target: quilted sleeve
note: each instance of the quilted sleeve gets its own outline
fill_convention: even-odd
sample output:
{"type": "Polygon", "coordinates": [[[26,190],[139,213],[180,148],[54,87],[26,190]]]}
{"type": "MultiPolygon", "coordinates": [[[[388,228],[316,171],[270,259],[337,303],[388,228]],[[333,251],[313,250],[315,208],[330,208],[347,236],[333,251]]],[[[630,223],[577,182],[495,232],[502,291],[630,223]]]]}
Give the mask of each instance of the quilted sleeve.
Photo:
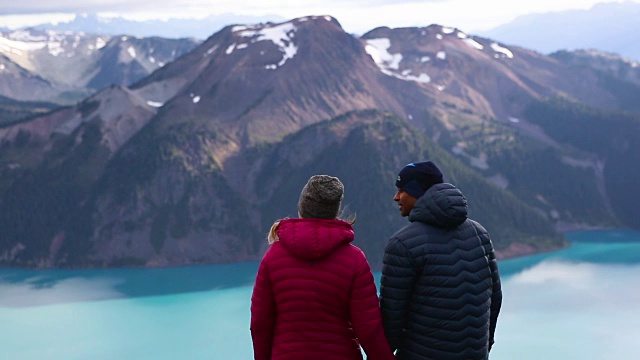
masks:
{"type": "Polygon", "coordinates": [[[382,324],[380,309],[374,278],[367,260],[363,252],[359,252],[360,257],[358,263],[352,289],[350,301],[350,313],[351,321],[356,337],[367,355],[367,360],[385,360],[396,359],[392,353],[386,338],[382,324]]]}
{"type": "Polygon", "coordinates": [[[253,290],[251,302],[251,321],[250,328],[252,337],[254,352],[254,359],[259,360],[267,360],[271,359],[271,354],[276,314],[276,308],[273,294],[271,284],[269,279],[266,255],[260,265],[253,290]]]}
{"type": "Polygon", "coordinates": [[[393,351],[399,348],[402,340],[409,303],[416,279],[416,273],[413,260],[408,250],[401,241],[395,238],[391,238],[385,248],[382,271],[380,303],[384,329],[390,345],[393,351]]]}
{"type": "Polygon", "coordinates": [[[487,233],[486,243],[484,243],[487,254],[492,277],[492,293],[490,313],[490,324],[489,349],[490,351],[494,342],[494,335],[500,310],[502,303],[502,297],[501,284],[498,266],[492,243],[487,233]]]}

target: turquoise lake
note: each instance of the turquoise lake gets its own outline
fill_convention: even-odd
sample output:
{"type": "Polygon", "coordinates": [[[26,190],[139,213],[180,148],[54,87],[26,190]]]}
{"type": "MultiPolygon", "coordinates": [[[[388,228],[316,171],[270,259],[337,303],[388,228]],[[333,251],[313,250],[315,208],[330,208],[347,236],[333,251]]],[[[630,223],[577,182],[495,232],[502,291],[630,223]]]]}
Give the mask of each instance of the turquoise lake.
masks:
{"type": "MultiPolygon", "coordinates": [[[[226,359],[252,359],[252,348],[249,330],[249,309],[251,292],[258,262],[235,264],[154,269],[76,270],[46,270],[0,269],[0,359],[226,359]]],[[[491,360],[638,359],[637,340],[640,334],[640,233],[620,230],[575,232],[567,235],[573,246],[563,250],[499,262],[503,285],[504,301],[497,329],[495,346],[491,354],[491,360]]]]}

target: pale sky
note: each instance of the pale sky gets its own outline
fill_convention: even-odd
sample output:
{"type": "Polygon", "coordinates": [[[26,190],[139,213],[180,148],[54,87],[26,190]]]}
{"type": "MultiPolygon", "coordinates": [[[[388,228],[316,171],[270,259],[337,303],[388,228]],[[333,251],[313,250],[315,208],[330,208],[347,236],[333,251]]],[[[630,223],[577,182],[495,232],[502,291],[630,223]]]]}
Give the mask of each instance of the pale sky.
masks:
{"type": "MultiPolygon", "coordinates": [[[[142,19],[177,17],[199,17],[229,13],[241,15],[278,15],[286,19],[290,19],[309,15],[330,15],[336,18],[347,32],[356,33],[363,33],[379,26],[399,27],[424,26],[435,24],[455,27],[468,32],[487,30],[511,21],[520,15],[568,10],[588,9],[597,3],[608,2],[623,2],[619,0],[546,0],[524,1],[486,0],[295,0],[84,0],[0,0],[0,26],[14,28],[19,26],[34,25],[54,19],[70,19],[72,13],[95,13],[111,16],[119,16],[129,19],[142,19]]],[[[626,0],[633,2],[640,2],[640,0],[626,0]]]]}

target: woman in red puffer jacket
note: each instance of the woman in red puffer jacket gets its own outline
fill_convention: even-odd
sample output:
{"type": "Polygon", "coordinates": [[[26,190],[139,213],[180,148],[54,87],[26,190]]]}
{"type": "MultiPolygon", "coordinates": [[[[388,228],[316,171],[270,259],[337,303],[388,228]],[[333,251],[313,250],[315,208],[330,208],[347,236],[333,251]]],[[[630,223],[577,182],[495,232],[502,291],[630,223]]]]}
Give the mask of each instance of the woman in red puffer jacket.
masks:
{"type": "Polygon", "coordinates": [[[255,360],[362,360],[361,345],[370,360],[385,360],[394,358],[384,333],[374,279],[364,253],[350,242],[355,238],[351,223],[337,219],[344,188],[339,179],[324,174],[311,177],[303,189],[298,205],[299,218],[282,220],[274,224],[269,235],[271,246],[261,262],[253,291],[251,309],[251,330],[255,360]]]}

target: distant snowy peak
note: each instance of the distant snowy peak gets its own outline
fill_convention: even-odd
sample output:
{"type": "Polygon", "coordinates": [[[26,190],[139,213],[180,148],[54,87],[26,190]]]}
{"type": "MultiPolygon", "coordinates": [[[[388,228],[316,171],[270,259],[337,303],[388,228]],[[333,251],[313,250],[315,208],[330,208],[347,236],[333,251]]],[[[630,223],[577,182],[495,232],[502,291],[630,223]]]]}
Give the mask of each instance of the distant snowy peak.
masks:
{"type": "Polygon", "coordinates": [[[191,39],[165,39],[156,37],[145,38],[91,34],[71,31],[41,30],[31,28],[0,33],[0,72],[4,77],[0,82],[0,96],[5,96],[24,101],[41,100],[64,104],[73,103],[95,91],[112,84],[128,86],[143,78],[196,47],[201,42],[191,39]]]}
{"type": "Polygon", "coordinates": [[[383,73],[407,81],[414,81],[427,84],[431,82],[432,78],[428,73],[426,64],[435,61],[447,61],[447,49],[446,42],[461,42],[473,49],[483,52],[496,59],[510,59],[515,56],[509,49],[494,42],[483,45],[486,40],[474,38],[455,28],[436,25],[432,25],[424,28],[412,28],[394,29],[382,28],[376,29],[363,36],[366,51],[373,59],[383,73]],[[381,33],[386,33],[387,37],[377,37],[381,33]],[[408,46],[402,44],[407,41],[412,44],[408,46]]]}
{"type": "Polygon", "coordinates": [[[227,13],[195,18],[176,18],[141,20],[131,20],[120,17],[106,16],[86,13],[84,14],[76,14],[74,18],[66,22],[51,22],[33,26],[33,28],[44,29],[67,30],[71,31],[116,36],[124,34],[141,37],[159,37],[171,39],[192,38],[201,41],[209,37],[216,32],[230,24],[258,23],[267,21],[278,22],[288,20],[280,16],[272,15],[257,16],[241,15],[227,13]]]}
{"type": "Polygon", "coordinates": [[[26,53],[36,51],[47,52],[52,56],[58,57],[59,56],[72,57],[78,55],[86,55],[105,46],[109,38],[108,36],[87,35],[83,33],[77,33],[66,31],[58,31],[48,30],[44,31],[34,30],[17,30],[12,32],[0,34],[0,53],[3,53],[10,57],[21,56],[26,56],[26,53]]]}
{"type": "MultiPolygon", "coordinates": [[[[159,55],[152,46],[146,49],[144,43],[148,41],[144,38],[125,36],[95,35],[82,32],[27,29],[29,30],[18,30],[6,33],[0,33],[0,52],[27,69],[35,68],[37,66],[31,64],[30,58],[48,56],[60,58],[87,57],[104,48],[109,44],[117,44],[122,49],[125,56],[121,59],[123,63],[128,63],[135,59],[149,65],[145,67],[151,71],[163,66],[166,62],[174,59],[177,54],[176,52],[159,55]]],[[[176,42],[177,40],[168,40],[164,42],[176,42]]],[[[193,47],[198,43],[194,40],[193,47]]],[[[155,40],[160,43],[162,39],[155,40]]]]}

